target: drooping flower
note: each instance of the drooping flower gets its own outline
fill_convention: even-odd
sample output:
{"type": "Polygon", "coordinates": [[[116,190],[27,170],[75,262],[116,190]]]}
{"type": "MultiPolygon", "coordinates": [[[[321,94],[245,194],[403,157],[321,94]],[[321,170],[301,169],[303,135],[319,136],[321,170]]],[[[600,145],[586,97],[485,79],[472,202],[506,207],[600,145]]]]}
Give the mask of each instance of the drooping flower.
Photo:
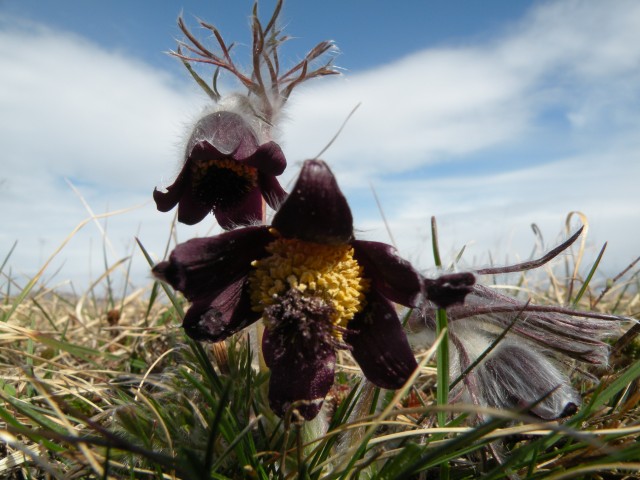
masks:
{"type": "MultiPolygon", "coordinates": [[[[573,370],[585,374],[584,366],[607,366],[609,349],[606,338],[616,334],[623,317],[595,312],[585,312],[557,306],[542,306],[520,301],[477,283],[466,297],[464,304],[452,306],[448,311],[451,391],[449,397],[451,402],[461,402],[503,409],[524,409],[545,420],[557,419],[574,413],[581,403],[581,397],[571,383],[568,372],[573,370]]],[[[426,300],[420,308],[413,311],[409,321],[411,343],[417,346],[430,345],[435,337],[436,326],[435,317],[436,305],[426,300]]],[[[474,273],[481,275],[492,275],[526,270],[543,265],[570,246],[580,236],[581,230],[540,259],[513,266],[482,269],[474,273]]]]}
{"type": "Polygon", "coordinates": [[[297,183],[274,217],[271,226],[252,226],[231,231],[210,238],[194,239],[177,246],[168,260],[157,265],[153,271],[155,276],[169,283],[193,302],[183,321],[186,334],[197,340],[220,341],[262,317],[266,328],[262,346],[265,360],[271,371],[269,399],[272,409],[281,416],[292,407],[301,418],[310,419],[316,416],[328,391],[333,383],[337,349],[348,348],[370,382],[382,388],[395,389],[403,385],[417,366],[393,302],[414,308],[421,299],[421,277],[410,264],[396,255],[394,248],[383,243],[354,239],[352,213],[328,166],[320,160],[308,160],[304,164],[297,183]]]}
{"type": "Polygon", "coordinates": [[[212,211],[224,230],[265,220],[264,201],[275,209],[286,195],[276,179],[286,168],[285,155],[274,140],[273,131],[277,125],[286,102],[294,89],[308,80],[338,73],[333,64],[334,44],[329,41],[320,42],[313,48],[293,67],[281,70],[285,65],[280,59],[279,48],[290,36],[284,34],[278,24],[283,2],[278,0],[270,17],[265,23],[260,20],[256,3],[251,16],[251,58],[241,63],[250,67],[246,71],[235,63],[232,53],[233,43],[227,43],[214,25],[200,20],[199,26],[208,32],[214,40],[214,46],[208,46],[189,30],[181,17],[177,25],[186,37],[171,54],[180,59],[197,83],[217,106],[215,112],[207,114],[197,122],[187,144],[182,168],[175,182],[164,193],[156,189],[153,194],[158,210],[166,212],[178,205],[178,221],[192,225],[204,219],[212,211]],[[239,82],[243,91],[222,95],[218,89],[218,79],[222,72],[230,73],[239,82]],[[211,84],[201,77],[193,67],[194,63],[214,67],[211,84]]]}
{"type": "Polygon", "coordinates": [[[199,222],[212,211],[222,228],[229,229],[238,225],[246,225],[263,219],[263,199],[274,209],[286,194],[275,177],[283,172],[286,166],[286,158],[277,143],[270,141],[260,145],[256,133],[245,118],[237,113],[223,110],[207,114],[197,122],[187,143],[184,164],[174,183],[164,193],[155,188],[153,194],[158,210],[166,212],[178,205],[178,221],[191,225],[199,222]]]}

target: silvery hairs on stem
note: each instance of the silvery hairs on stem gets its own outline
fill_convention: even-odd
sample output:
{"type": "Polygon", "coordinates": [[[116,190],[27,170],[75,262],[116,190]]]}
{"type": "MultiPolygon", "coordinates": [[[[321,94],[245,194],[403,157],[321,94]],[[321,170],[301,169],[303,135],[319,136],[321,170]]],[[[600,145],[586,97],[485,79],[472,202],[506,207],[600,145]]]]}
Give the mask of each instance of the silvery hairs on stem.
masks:
{"type": "Polygon", "coordinates": [[[178,47],[171,54],[181,59],[192,76],[216,104],[223,98],[217,87],[220,70],[231,72],[247,90],[245,107],[251,109],[253,114],[268,126],[273,125],[286,102],[295,88],[310,79],[339,73],[333,65],[333,55],[329,55],[337,50],[332,41],[322,41],[309,51],[302,60],[286,71],[282,71],[278,52],[283,43],[290,39],[277,25],[284,0],[279,0],[276,4],[273,12],[265,26],[258,17],[257,1],[254,6],[251,18],[252,44],[251,68],[249,73],[243,71],[234,63],[231,53],[235,43],[226,43],[218,29],[213,25],[200,20],[199,25],[214,35],[220,52],[214,52],[206,46],[187,28],[181,16],[178,20],[178,26],[186,37],[186,41],[178,41],[178,47]],[[193,68],[191,63],[209,64],[215,67],[211,87],[193,68]]]}
{"type": "MultiPolygon", "coordinates": [[[[449,330],[451,390],[449,395],[450,401],[507,409],[524,409],[546,421],[574,414],[581,402],[581,397],[570,383],[569,372],[574,370],[586,376],[585,366],[605,367],[608,363],[609,347],[605,340],[619,332],[622,323],[631,319],[609,314],[574,310],[566,307],[533,305],[499,293],[483,284],[475,284],[463,305],[456,305],[447,309],[449,330]]],[[[426,347],[434,341],[436,327],[435,318],[436,306],[427,301],[412,312],[409,322],[409,341],[415,346],[426,347]]],[[[480,269],[474,272],[478,276],[518,272],[539,268],[570,247],[582,232],[582,228],[566,241],[539,259],[510,266],[480,269]]]]}

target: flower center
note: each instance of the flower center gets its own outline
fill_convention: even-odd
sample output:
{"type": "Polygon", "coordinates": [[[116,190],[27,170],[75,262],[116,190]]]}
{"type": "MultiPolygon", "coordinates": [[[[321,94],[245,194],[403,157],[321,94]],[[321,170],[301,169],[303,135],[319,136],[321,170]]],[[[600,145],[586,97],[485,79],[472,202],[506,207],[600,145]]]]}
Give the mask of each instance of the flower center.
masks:
{"type": "Polygon", "coordinates": [[[369,280],[362,277],[363,269],[353,257],[353,248],[349,245],[332,245],[320,244],[293,239],[278,238],[266,247],[269,256],[251,263],[255,268],[250,277],[250,290],[253,311],[264,312],[265,308],[280,302],[283,296],[291,289],[296,289],[304,295],[321,299],[332,307],[331,320],[334,326],[344,327],[363,307],[365,294],[369,287],[369,280]]]}
{"type": "Polygon", "coordinates": [[[232,159],[212,159],[208,160],[199,160],[192,162],[192,184],[196,195],[204,204],[210,204],[214,207],[228,207],[257,185],[257,170],[253,167],[245,165],[232,159]]]}

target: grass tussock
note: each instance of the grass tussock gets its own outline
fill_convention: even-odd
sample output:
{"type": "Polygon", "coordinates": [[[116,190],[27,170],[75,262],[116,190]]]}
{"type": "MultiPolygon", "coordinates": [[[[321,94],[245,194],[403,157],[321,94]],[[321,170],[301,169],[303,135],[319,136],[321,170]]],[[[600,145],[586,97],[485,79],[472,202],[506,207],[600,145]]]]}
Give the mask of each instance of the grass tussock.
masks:
{"type": "MultiPolygon", "coordinates": [[[[585,400],[578,412],[563,421],[543,422],[521,411],[503,411],[438,401],[438,371],[435,366],[440,339],[427,351],[419,353],[420,368],[401,391],[381,391],[363,379],[346,353],[340,357],[336,383],[320,417],[300,425],[289,417],[277,418],[269,409],[267,395],[268,371],[261,365],[254,327],[218,345],[199,344],[188,339],[179,326],[186,303],[156,282],[143,289],[114,291],[113,276],[126,274],[126,260],[106,268],[101,280],[83,294],[72,294],[39,284],[37,277],[23,286],[5,272],[0,279],[2,291],[0,317],[0,477],[9,479],[72,478],[226,479],[231,478],[369,479],[497,478],[638,478],[640,474],[640,347],[637,325],[617,323],[609,369],[597,373],[598,382],[579,375],[574,379],[585,400]],[[486,423],[472,420],[483,413],[486,423]]],[[[598,259],[586,265],[583,244],[544,270],[544,281],[527,273],[494,280],[519,296],[541,305],[556,304],[638,318],[640,307],[638,267],[634,265],[614,278],[601,280],[597,272],[598,259]]]]}

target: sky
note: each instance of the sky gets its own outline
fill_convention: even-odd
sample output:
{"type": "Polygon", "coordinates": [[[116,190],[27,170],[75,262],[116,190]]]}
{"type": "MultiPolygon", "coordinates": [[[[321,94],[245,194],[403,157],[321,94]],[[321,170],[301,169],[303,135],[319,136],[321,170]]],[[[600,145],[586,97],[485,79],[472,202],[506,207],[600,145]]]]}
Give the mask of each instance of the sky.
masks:
{"type": "MultiPolygon", "coordinates": [[[[314,2],[286,1],[280,24],[292,38],[282,50],[281,61],[293,65],[318,41],[332,39],[338,47],[334,61],[343,74],[303,85],[291,98],[277,134],[290,165],[281,182],[290,186],[304,159],[315,157],[333,137],[356,104],[360,106],[322,158],[330,164],[351,205],[359,238],[396,243],[400,254],[422,268],[432,267],[429,220],[437,217],[442,256],[449,262],[464,247],[463,265],[468,268],[516,261],[557,244],[566,235],[565,222],[570,212],[581,212],[588,221],[586,269],[606,241],[608,246],[600,267],[603,275],[614,276],[640,254],[640,192],[640,3],[634,0],[588,1],[431,0],[398,2],[353,0],[314,2]],[[531,228],[535,224],[543,234],[542,246],[531,228]]],[[[235,58],[240,65],[249,64],[249,17],[253,2],[230,0],[187,0],[183,2],[63,0],[55,2],[0,0],[0,263],[16,245],[3,270],[23,285],[54,255],[41,281],[48,286],[69,286],[81,292],[116,262],[133,255],[129,275],[134,286],[150,284],[149,268],[133,238],[137,236],[156,261],[163,258],[173,216],[157,212],[150,196],[154,188],[170,185],[179,171],[185,135],[210,102],[177,60],[167,54],[181,36],[175,21],[180,13],[200,38],[211,41],[196,24],[197,17],[216,25],[228,41],[236,41],[235,58]]],[[[212,216],[197,226],[179,226],[174,240],[219,233],[212,216]]],[[[266,20],[275,2],[260,2],[260,16],[266,20]]],[[[580,216],[573,214],[570,228],[578,228],[580,216]]]]}

